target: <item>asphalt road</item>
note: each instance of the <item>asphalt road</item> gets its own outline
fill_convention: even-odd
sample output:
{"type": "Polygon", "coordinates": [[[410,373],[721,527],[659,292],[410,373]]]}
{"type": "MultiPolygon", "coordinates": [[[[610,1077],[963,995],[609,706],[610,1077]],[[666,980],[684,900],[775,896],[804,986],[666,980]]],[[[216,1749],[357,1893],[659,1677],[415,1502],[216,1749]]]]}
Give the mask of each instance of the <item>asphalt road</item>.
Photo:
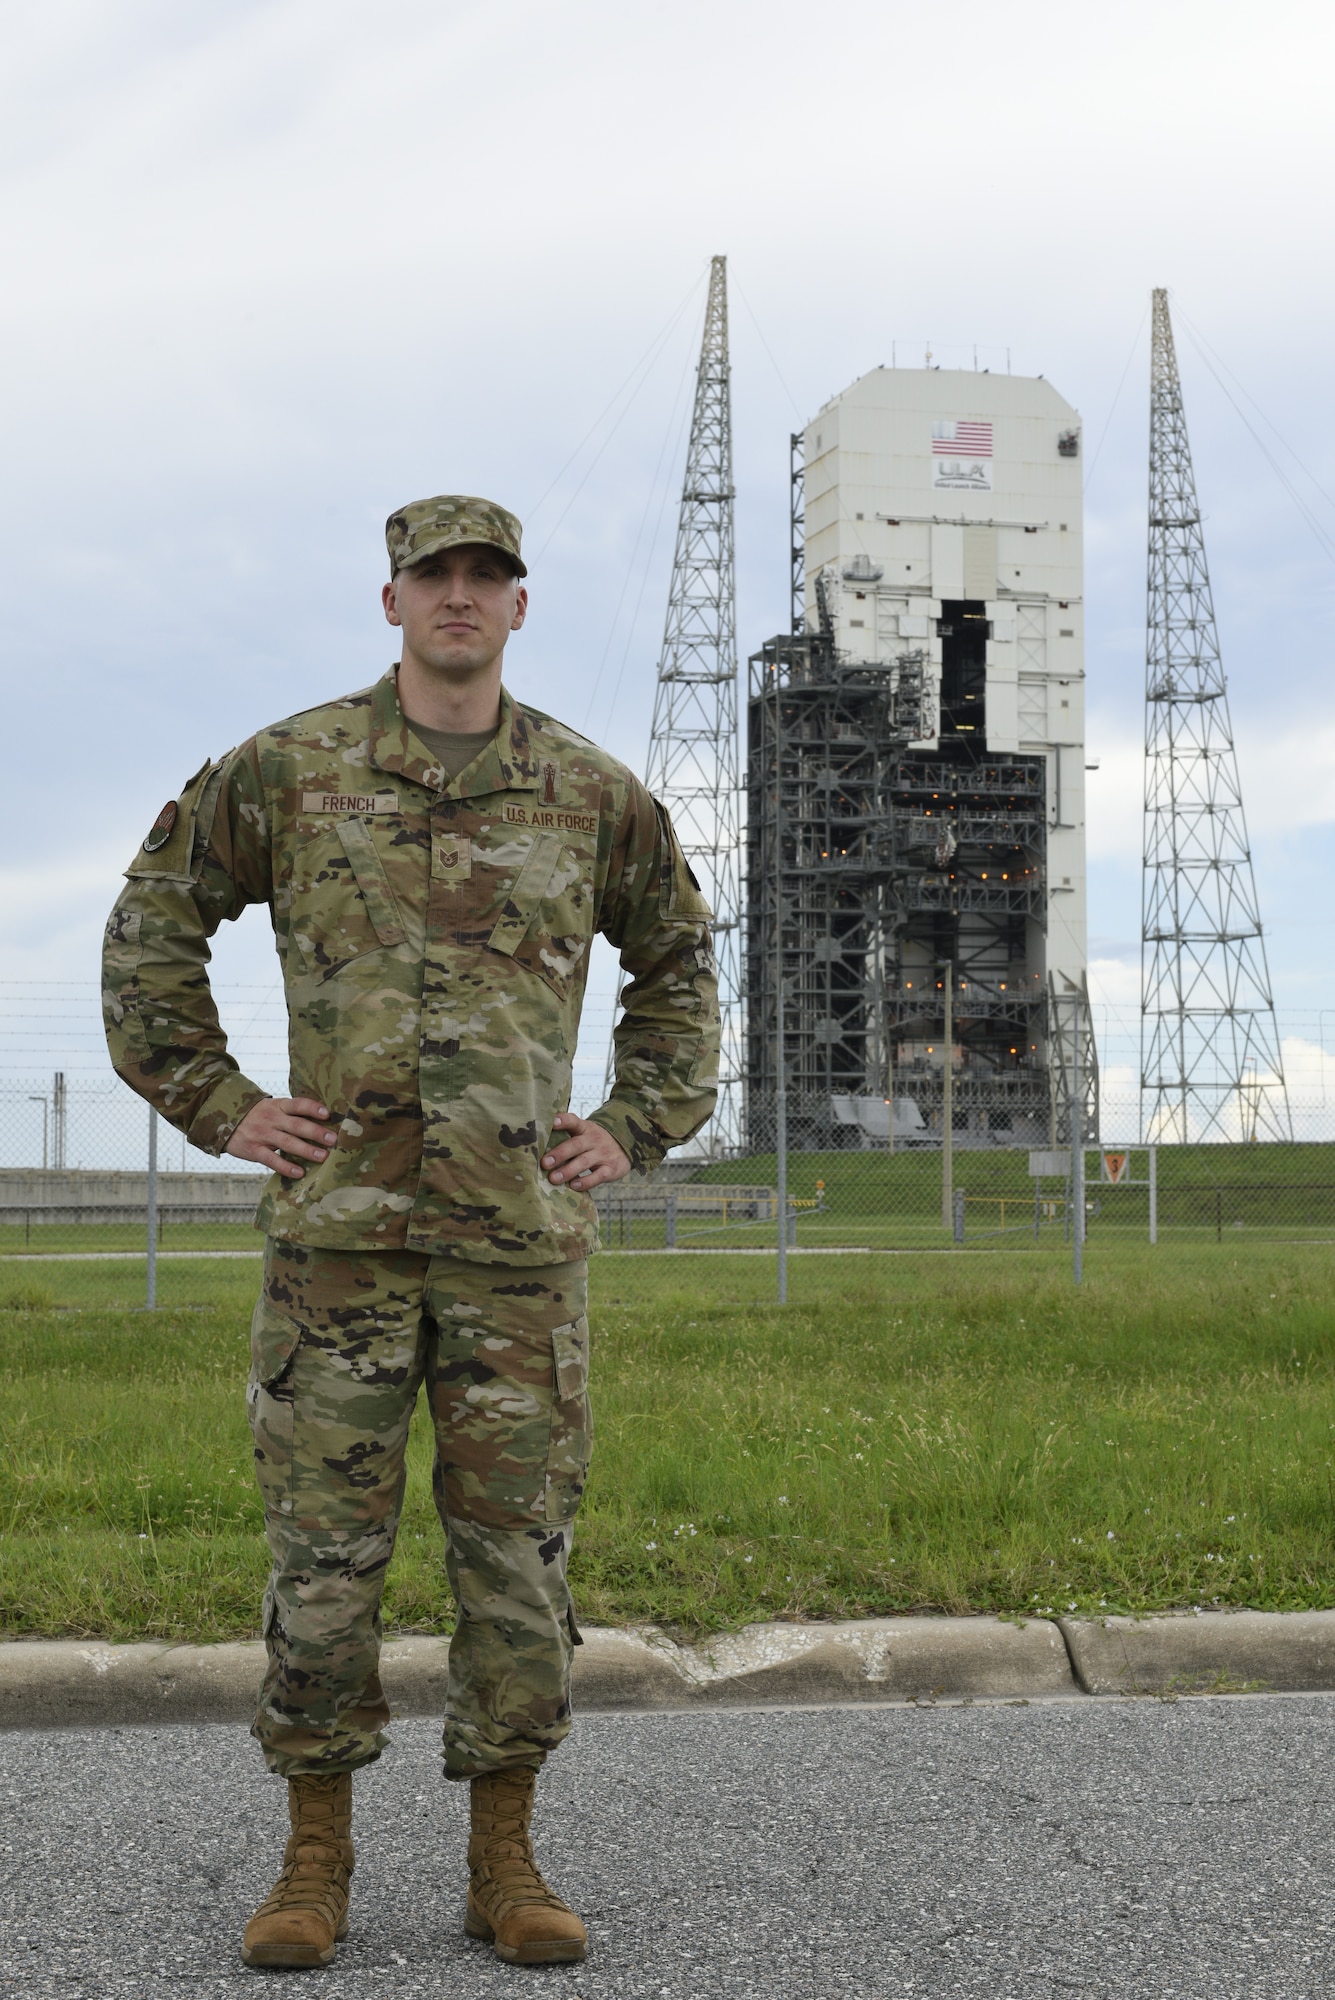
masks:
{"type": "Polygon", "coordinates": [[[551,1995],[553,2000],[874,2000],[898,1995],[1063,2000],[1082,1993],[1126,2000],[1327,2000],[1335,1991],[1331,1754],[1335,1746],[1335,1695],[1161,1701],[1085,1700],[1026,1704],[586,1717],[540,1781],[539,1853],[552,1880],[587,1916],[592,1951],[584,1966],[516,1971],[461,1935],[466,1797],[438,1776],[434,1724],[403,1722],[382,1762],[358,1779],[352,1935],[330,1970],[291,1974],[248,1972],[236,1955],[241,1927],[278,1864],[283,1793],[242,1730],[219,1726],[4,1735],[0,1742],[0,1994],[80,2000],[294,1994],[325,2000],[407,2000],[407,1996],[551,1995]]]}

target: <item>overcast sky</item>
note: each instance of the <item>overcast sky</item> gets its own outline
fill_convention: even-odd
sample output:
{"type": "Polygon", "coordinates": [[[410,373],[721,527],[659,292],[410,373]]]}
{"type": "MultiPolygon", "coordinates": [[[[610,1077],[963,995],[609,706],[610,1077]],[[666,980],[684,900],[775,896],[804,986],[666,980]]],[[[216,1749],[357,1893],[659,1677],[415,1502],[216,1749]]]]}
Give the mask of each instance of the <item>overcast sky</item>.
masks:
{"type": "MultiPolygon", "coordinates": [[[[1335,510],[1290,455],[1333,495],[1330,14],[1316,5],[1127,0],[1108,6],[688,0],[649,9],[595,0],[396,9],[338,0],[52,1],[8,14],[1,123],[3,522],[0,605],[8,683],[3,863],[4,978],[88,980],[118,872],[160,806],[200,764],[269,720],[372,680],[395,654],[379,611],[384,515],[411,496],[448,489],[487,493],[524,516],[533,611],[509,659],[512,686],[642,763],[708,257],[730,257],[742,654],[785,621],[787,433],[853,377],[888,359],[1002,366],[1047,375],[1082,412],[1086,444],[1091,824],[1091,947],[1105,996],[1134,1010],[1138,964],[1148,291],[1169,285],[1277,1000],[1317,1025],[1331,967],[1335,728],[1328,693],[1335,510]],[[1191,341],[1187,320],[1208,340],[1233,394],[1314,511],[1329,546],[1306,523],[1191,341]]],[[[256,917],[218,955],[224,980],[271,978],[266,925],[256,917]]]]}

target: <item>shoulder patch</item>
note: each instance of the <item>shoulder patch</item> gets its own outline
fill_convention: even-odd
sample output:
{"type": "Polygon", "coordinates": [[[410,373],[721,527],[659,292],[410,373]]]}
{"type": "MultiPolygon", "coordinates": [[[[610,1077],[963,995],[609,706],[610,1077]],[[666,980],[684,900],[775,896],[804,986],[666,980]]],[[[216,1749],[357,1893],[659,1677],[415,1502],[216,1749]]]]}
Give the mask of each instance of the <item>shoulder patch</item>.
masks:
{"type": "Polygon", "coordinates": [[[207,843],[227,761],[226,757],[215,762],[208,759],[186,783],[177,798],[169,800],[158,815],[126,871],[129,876],[189,882],[197,872],[194,849],[207,843]]]}
{"type": "Polygon", "coordinates": [[[179,809],[177,800],[173,799],[168,801],[159,813],[142,844],[142,851],[152,854],[166,844],[176,823],[179,809]]]}

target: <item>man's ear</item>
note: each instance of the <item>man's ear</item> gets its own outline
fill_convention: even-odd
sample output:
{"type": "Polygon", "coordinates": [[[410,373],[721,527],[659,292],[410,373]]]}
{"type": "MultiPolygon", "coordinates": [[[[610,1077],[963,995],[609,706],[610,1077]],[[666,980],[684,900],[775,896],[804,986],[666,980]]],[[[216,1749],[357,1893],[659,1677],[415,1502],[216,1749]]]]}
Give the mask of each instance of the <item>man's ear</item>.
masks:
{"type": "Polygon", "coordinates": [[[393,627],[401,627],[401,620],[397,609],[395,580],[391,579],[382,588],[382,604],[386,621],[393,627]]]}
{"type": "Polygon", "coordinates": [[[528,592],[521,584],[516,593],[516,608],[510,629],[515,632],[522,627],[525,621],[528,605],[528,592]]]}

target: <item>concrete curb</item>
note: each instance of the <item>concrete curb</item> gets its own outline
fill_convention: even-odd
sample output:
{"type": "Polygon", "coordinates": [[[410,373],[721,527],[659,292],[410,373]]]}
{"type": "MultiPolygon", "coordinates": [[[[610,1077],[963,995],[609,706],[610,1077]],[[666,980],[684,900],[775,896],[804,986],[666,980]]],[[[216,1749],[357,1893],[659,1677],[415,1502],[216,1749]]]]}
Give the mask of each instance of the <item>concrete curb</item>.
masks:
{"type": "Polygon", "coordinates": [[[1082,1690],[1095,1695],[1263,1691],[1302,1692],[1335,1690],[1335,1610],[1281,1614],[1241,1610],[1166,1614],[1142,1620],[1114,1616],[1098,1622],[1058,1619],[1082,1690]]]}
{"type": "MultiPolygon", "coordinates": [[[[682,1647],[656,1628],[590,1628],[575,1658],[575,1701],[583,1712],[737,1706],[809,1706],[945,1699],[994,1699],[1257,1691],[1296,1692],[1335,1690],[1335,1611],[1282,1614],[1239,1611],[1104,1620],[901,1617],[823,1625],[758,1624],[697,1647],[682,1647]]],[[[247,1723],[253,1714],[265,1657],[259,1641],[199,1647],[150,1642],[123,1645],[75,1640],[0,1642],[0,1728],[96,1727],[214,1721],[247,1723]]],[[[387,1640],[382,1655],[382,1677],[393,1709],[399,1715],[440,1715],[445,1701],[448,1640],[413,1636],[387,1640]]]]}

